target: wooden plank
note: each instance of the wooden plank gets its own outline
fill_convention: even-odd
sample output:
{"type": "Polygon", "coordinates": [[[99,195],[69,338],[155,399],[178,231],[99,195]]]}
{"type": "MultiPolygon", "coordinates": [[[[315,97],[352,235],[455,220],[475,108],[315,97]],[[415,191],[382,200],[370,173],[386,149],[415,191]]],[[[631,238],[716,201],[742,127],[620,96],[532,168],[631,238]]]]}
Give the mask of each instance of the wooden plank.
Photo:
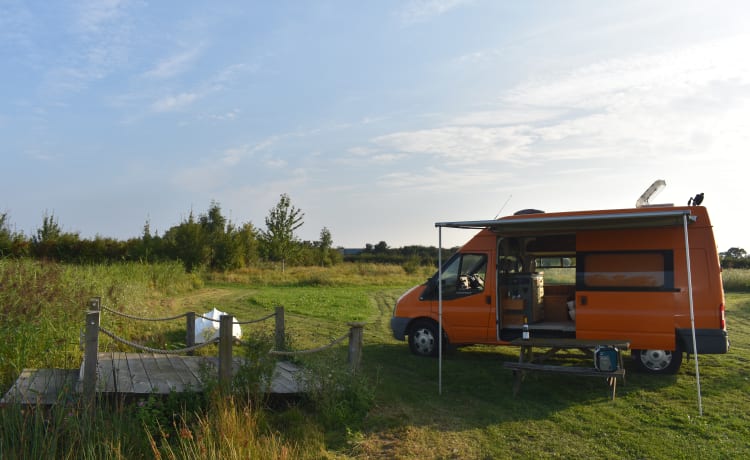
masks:
{"type": "Polygon", "coordinates": [[[190,372],[192,376],[197,382],[197,387],[203,389],[203,382],[202,377],[206,371],[205,368],[209,365],[204,357],[185,356],[181,356],[180,358],[190,372]]]}
{"type": "Polygon", "coordinates": [[[126,353],[125,357],[129,371],[129,375],[131,380],[133,393],[138,394],[147,394],[152,393],[153,389],[149,377],[138,353],[126,353]]]}
{"type": "Polygon", "coordinates": [[[172,367],[173,367],[180,381],[180,389],[175,391],[199,391],[202,387],[202,383],[193,373],[186,363],[182,356],[172,355],[166,355],[167,359],[172,367]]]}
{"type": "Polygon", "coordinates": [[[74,392],[80,369],[24,369],[14,384],[0,400],[0,404],[11,404],[15,403],[33,405],[39,404],[44,405],[51,405],[71,398],[74,392]]]}
{"type": "Polygon", "coordinates": [[[531,339],[525,340],[519,338],[511,341],[511,345],[520,346],[545,347],[556,348],[594,348],[597,346],[613,346],[624,350],[629,349],[629,341],[625,340],[608,340],[590,339],[554,338],[534,338],[533,335],[531,339]]]}
{"type": "Polygon", "coordinates": [[[613,371],[599,371],[593,368],[587,367],[550,365],[530,363],[508,362],[504,362],[503,366],[510,369],[529,371],[536,371],[558,373],[569,374],[581,376],[600,377],[606,378],[609,377],[621,377],[625,375],[625,369],[620,369],[613,371]]]}
{"type": "Polygon", "coordinates": [[[115,381],[115,392],[126,394],[129,393],[133,393],[133,382],[128,365],[126,353],[113,353],[111,358],[114,371],[115,381]]]}
{"type": "Polygon", "coordinates": [[[152,392],[160,394],[166,394],[170,393],[177,383],[177,378],[173,371],[169,366],[169,362],[163,354],[144,353],[140,353],[141,360],[152,386],[152,392]]]}
{"type": "Polygon", "coordinates": [[[96,392],[116,392],[116,380],[115,371],[113,367],[113,361],[112,357],[113,353],[109,352],[102,353],[98,353],[97,357],[96,388],[96,392]]]}
{"type": "Polygon", "coordinates": [[[294,394],[302,392],[302,386],[299,381],[298,378],[301,374],[298,367],[288,362],[277,362],[272,378],[270,392],[280,394],[294,394]]]}

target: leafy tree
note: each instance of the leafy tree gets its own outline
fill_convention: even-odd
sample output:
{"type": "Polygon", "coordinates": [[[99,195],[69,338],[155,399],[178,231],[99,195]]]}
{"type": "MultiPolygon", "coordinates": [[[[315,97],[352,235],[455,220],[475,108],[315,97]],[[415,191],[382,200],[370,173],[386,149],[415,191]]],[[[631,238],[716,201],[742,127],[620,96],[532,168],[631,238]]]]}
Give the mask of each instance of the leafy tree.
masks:
{"type": "Polygon", "coordinates": [[[62,234],[62,229],[54,215],[55,214],[48,214],[46,211],[43,216],[43,220],[42,227],[38,228],[36,234],[33,238],[34,243],[41,243],[53,241],[60,237],[62,234]]]}
{"type": "Polygon", "coordinates": [[[720,256],[728,258],[737,259],[742,259],[747,257],[747,254],[745,250],[741,248],[733,247],[732,247],[725,252],[720,254],[720,256]]]}
{"type": "Polygon", "coordinates": [[[14,234],[15,233],[11,231],[7,212],[3,213],[0,213],[0,257],[2,257],[10,255],[13,247],[14,234]]]}
{"type": "Polygon", "coordinates": [[[236,242],[238,250],[240,254],[240,261],[242,266],[251,266],[257,263],[259,259],[259,254],[258,233],[252,223],[248,222],[239,227],[233,237],[236,242]]]}
{"type": "Polygon", "coordinates": [[[165,234],[164,237],[168,244],[171,257],[182,261],[187,271],[193,271],[207,264],[209,260],[210,254],[209,248],[204,243],[203,227],[195,220],[192,210],[187,220],[184,221],[178,226],[170,228],[165,234]]]}
{"type": "Polygon", "coordinates": [[[725,252],[721,252],[719,255],[722,268],[750,268],[750,258],[744,249],[736,247],[732,247],[725,252]]]}
{"type": "Polygon", "coordinates": [[[385,241],[381,241],[374,247],[373,252],[377,254],[384,254],[388,252],[389,248],[389,247],[385,241]]]}
{"type": "Polygon", "coordinates": [[[320,266],[329,266],[333,264],[333,260],[331,258],[331,251],[333,244],[332,236],[331,233],[327,227],[323,227],[320,233],[319,249],[320,253],[320,266]]]}
{"type": "Polygon", "coordinates": [[[274,208],[270,209],[267,217],[265,218],[266,230],[261,232],[261,237],[267,257],[271,260],[282,262],[282,270],[287,260],[291,259],[298,248],[298,242],[294,232],[303,225],[304,212],[292,205],[290,197],[286,194],[282,194],[279,201],[274,208]]]}

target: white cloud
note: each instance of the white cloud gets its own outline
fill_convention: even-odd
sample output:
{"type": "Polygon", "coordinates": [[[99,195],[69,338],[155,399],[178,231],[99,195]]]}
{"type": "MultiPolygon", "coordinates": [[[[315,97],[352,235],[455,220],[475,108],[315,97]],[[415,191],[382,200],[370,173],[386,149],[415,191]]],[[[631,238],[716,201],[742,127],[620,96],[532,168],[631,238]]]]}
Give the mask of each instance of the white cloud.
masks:
{"type": "Polygon", "coordinates": [[[497,108],[456,115],[443,126],[418,130],[394,132],[374,138],[369,146],[350,149],[350,153],[387,158],[400,154],[433,156],[436,160],[459,164],[500,161],[522,165],[539,164],[549,160],[577,160],[627,157],[648,163],[660,161],[680,161],[709,152],[717,154],[717,143],[732,151],[746,151],[750,146],[744,125],[750,116],[750,62],[741,58],[743,50],[750,50],[750,36],[744,35],[665,53],[605,60],[573,70],[522,83],[511,89],[495,104],[497,108]]]}
{"type": "Polygon", "coordinates": [[[76,4],[77,12],[77,25],[80,31],[86,33],[100,33],[102,29],[109,28],[111,24],[117,21],[123,14],[123,9],[127,6],[128,2],[124,0],[87,0],[76,4]]]}
{"type": "Polygon", "coordinates": [[[152,110],[156,112],[168,112],[180,110],[192,104],[197,99],[198,95],[194,93],[182,93],[175,96],[166,96],[154,102],[151,106],[152,110]]]}
{"type": "Polygon", "coordinates": [[[431,18],[445,13],[453,9],[468,3],[473,0],[409,0],[403,5],[398,14],[402,22],[408,24],[429,20],[431,18]]]}
{"type": "Polygon", "coordinates": [[[407,132],[399,132],[378,137],[372,141],[383,148],[405,153],[420,154],[430,154],[456,161],[475,163],[490,160],[497,160],[510,159],[515,155],[524,150],[534,141],[525,125],[504,127],[451,126],[407,132]]]}
{"type": "Polygon", "coordinates": [[[265,159],[264,160],[264,164],[267,166],[271,168],[278,169],[283,168],[287,166],[288,162],[282,158],[276,158],[270,157],[265,159]]]}
{"type": "Polygon", "coordinates": [[[444,168],[429,167],[417,172],[401,171],[385,174],[377,179],[377,185],[388,190],[398,189],[401,194],[405,188],[411,193],[420,192],[449,192],[451,196],[451,201],[457,201],[462,196],[469,196],[473,195],[484,186],[489,186],[497,184],[500,174],[472,167],[444,169],[444,168]],[[457,187],[458,184],[471,184],[467,187],[457,187]]]}
{"type": "Polygon", "coordinates": [[[182,73],[190,69],[191,66],[200,55],[200,47],[194,48],[164,59],[159,62],[150,70],[145,73],[145,77],[160,79],[167,79],[182,73]]]}

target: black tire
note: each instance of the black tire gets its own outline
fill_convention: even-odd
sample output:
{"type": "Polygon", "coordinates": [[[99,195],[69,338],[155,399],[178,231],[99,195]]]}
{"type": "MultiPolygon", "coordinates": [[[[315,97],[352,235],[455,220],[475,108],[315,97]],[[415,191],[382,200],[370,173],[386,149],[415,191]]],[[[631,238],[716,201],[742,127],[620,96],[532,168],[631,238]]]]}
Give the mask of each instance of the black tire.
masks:
{"type": "Polygon", "coordinates": [[[438,356],[438,349],[439,339],[437,334],[438,326],[434,321],[426,319],[421,319],[415,321],[410,327],[408,335],[408,341],[411,352],[417,356],[430,357],[438,356]]]}
{"type": "Polygon", "coordinates": [[[683,357],[683,353],[679,345],[675,351],[665,350],[645,350],[633,349],[631,353],[638,371],[651,374],[662,375],[676,374],[681,366],[683,357]]]}

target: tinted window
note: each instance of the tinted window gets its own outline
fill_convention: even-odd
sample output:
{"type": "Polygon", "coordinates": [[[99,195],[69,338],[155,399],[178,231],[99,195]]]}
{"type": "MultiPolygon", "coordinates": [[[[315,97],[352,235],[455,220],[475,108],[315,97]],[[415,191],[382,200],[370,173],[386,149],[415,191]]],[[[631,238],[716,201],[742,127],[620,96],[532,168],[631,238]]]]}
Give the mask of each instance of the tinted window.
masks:
{"type": "MultiPolygon", "coordinates": [[[[452,298],[480,293],[484,291],[484,283],[486,275],[487,263],[487,256],[483,254],[459,254],[450,260],[444,265],[441,276],[444,298],[452,298]]],[[[438,294],[437,285],[431,282],[422,297],[437,298],[438,294]]],[[[438,276],[436,275],[433,280],[438,276]]]]}
{"type": "Polygon", "coordinates": [[[638,251],[636,252],[609,252],[579,253],[578,258],[579,263],[577,275],[578,289],[611,290],[670,290],[674,288],[673,261],[672,251],[638,251]]]}

